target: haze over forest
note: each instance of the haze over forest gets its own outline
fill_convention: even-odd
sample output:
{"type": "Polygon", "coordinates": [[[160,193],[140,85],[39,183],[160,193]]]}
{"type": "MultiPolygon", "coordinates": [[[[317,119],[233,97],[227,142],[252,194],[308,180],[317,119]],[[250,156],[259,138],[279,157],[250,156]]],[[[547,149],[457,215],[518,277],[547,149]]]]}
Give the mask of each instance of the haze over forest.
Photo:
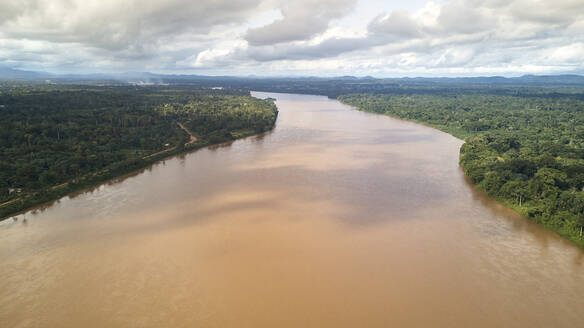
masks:
{"type": "Polygon", "coordinates": [[[197,1],[183,0],[155,1],[81,0],[5,0],[0,3],[0,67],[58,73],[106,73],[130,71],[147,71],[157,73],[214,75],[307,76],[338,76],[347,75],[385,77],[418,76],[519,76],[525,74],[582,74],[584,58],[584,0],[475,0],[413,1],[377,0],[201,0],[197,1]]]}

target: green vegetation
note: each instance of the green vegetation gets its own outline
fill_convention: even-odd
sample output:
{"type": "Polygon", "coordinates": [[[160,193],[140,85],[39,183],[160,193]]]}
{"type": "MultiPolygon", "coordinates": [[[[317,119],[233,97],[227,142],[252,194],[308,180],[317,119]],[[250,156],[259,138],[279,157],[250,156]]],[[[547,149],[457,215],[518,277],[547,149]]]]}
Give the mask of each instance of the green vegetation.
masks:
{"type": "Polygon", "coordinates": [[[258,99],[248,96],[227,96],[205,95],[191,100],[187,104],[177,103],[169,103],[158,107],[154,110],[159,116],[169,120],[182,122],[187,128],[198,136],[202,136],[213,143],[232,139],[236,136],[242,136],[265,131],[271,128],[275,122],[277,111],[275,104],[271,101],[258,99]]]}
{"type": "Polygon", "coordinates": [[[34,205],[143,167],[160,159],[183,151],[264,131],[273,127],[277,114],[273,101],[253,99],[246,90],[319,94],[335,98],[364,110],[418,122],[440,129],[466,141],[462,147],[460,161],[465,173],[477,187],[511,208],[582,246],[584,241],[580,234],[584,221],[584,90],[582,76],[550,77],[432,79],[316,78],[290,78],[256,79],[213,77],[175,77],[160,77],[166,85],[138,87],[115,81],[60,81],[57,85],[40,82],[0,82],[0,218],[34,205]],[[226,89],[213,90],[216,85],[226,89]],[[188,131],[197,138],[190,138],[188,131]]]}
{"type": "Polygon", "coordinates": [[[422,94],[405,95],[401,94],[355,94],[339,96],[340,101],[364,110],[422,123],[439,129],[466,140],[460,151],[460,163],[469,179],[481,190],[527,217],[584,247],[584,240],[580,235],[584,220],[584,102],[576,97],[528,97],[482,94],[448,94],[444,95],[422,94]]]}
{"type": "Polygon", "coordinates": [[[80,86],[65,85],[49,86],[25,84],[0,84],[0,219],[40,203],[58,198],[69,193],[146,166],[160,159],[183,151],[250,135],[272,129],[278,112],[272,100],[253,99],[247,91],[196,89],[188,87],[80,86]],[[195,138],[189,137],[188,131],[194,134],[195,138]],[[182,123],[187,130],[181,128],[178,123],[182,123]]]}

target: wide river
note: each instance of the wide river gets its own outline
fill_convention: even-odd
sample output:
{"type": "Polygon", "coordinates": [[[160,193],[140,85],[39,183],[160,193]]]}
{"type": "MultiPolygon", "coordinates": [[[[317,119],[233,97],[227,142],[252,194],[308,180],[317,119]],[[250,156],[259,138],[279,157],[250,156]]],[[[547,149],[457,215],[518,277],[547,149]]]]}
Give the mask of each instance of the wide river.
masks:
{"type": "Polygon", "coordinates": [[[442,132],[419,125],[359,111],[321,96],[255,93],[255,97],[276,97],[280,113],[276,128],[270,133],[168,159],[142,171],[0,223],[0,327],[39,327],[582,327],[584,323],[584,251],[495,203],[469,185],[457,163],[461,141],[442,132]]]}

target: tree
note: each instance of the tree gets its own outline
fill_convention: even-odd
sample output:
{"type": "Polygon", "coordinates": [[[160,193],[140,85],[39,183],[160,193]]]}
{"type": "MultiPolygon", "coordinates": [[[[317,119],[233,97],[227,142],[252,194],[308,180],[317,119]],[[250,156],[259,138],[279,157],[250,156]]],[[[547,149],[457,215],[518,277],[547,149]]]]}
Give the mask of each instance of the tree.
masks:
{"type": "Polygon", "coordinates": [[[505,183],[501,188],[501,193],[507,197],[516,199],[519,206],[521,206],[525,200],[528,193],[528,186],[525,181],[517,180],[512,180],[505,183]]]}

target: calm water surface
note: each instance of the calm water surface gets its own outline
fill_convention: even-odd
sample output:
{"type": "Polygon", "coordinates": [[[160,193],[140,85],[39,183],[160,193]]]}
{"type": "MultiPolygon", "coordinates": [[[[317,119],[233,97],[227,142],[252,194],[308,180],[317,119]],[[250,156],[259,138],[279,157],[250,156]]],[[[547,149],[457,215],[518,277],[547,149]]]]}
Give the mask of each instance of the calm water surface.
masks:
{"type": "Polygon", "coordinates": [[[276,97],[280,115],[274,132],[169,159],[141,172],[60,201],[48,207],[0,223],[0,327],[582,327],[584,320],[584,251],[489,200],[467,183],[457,163],[461,140],[419,125],[356,111],[326,97],[255,93],[259,97],[276,97]]]}

